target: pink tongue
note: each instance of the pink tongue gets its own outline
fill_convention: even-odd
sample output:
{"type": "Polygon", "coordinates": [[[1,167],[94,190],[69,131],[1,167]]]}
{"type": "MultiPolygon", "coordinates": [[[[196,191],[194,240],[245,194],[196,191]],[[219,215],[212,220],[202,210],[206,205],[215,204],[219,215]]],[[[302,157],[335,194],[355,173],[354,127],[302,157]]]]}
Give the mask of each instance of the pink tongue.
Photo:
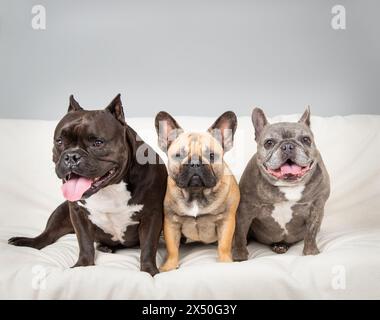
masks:
{"type": "Polygon", "coordinates": [[[297,175],[301,173],[303,168],[295,164],[284,164],[281,168],[281,174],[284,175],[288,174],[297,175]]]}
{"type": "Polygon", "coordinates": [[[81,199],[83,194],[90,188],[93,182],[92,180],[82,177],[78,177],[80,178],[73,178],[68,181],[62,185],[61,190],[62,188],[63,196],[69,201],[77,201],[81,199]]]}

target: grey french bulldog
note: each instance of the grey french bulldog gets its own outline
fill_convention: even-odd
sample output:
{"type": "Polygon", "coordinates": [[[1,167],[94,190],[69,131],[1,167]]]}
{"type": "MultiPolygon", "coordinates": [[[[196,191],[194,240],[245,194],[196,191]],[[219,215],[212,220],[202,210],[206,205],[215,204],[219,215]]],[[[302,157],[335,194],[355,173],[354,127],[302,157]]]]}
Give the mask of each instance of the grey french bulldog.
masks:
{"type": "Polygon", "coordinates": [[[235,261],[243,261],[248,259],[247,242],[248,238],[251,237],[261,243],[269,245],[275,253],[285,253],[289,248],[291,244],[304,240],[303,255],[315,255],[319,253],[316,241],[316,237],[321,225],[325,204],[330,194],[330,180],[321,156],[315,144],[313,134],[310,128],[310,108],[308,107],[299,121],[294,123],[286,122],[269,124],[263,111],[258,108],[253,109],[252,120],[255,130],[255,137],[257,144],[257,152],[251,159],[246,167],[239,184],[241,194],[241,198],[237,214],[237,219],[234,243],[233,257],[235,261]]]}

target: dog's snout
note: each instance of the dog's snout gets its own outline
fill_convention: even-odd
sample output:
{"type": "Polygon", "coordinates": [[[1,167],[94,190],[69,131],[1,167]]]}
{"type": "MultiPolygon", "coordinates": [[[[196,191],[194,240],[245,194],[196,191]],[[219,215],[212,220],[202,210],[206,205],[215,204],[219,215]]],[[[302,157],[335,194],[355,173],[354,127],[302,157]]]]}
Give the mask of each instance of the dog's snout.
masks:
{"type": "Polygon", "coordinates": [[[190,162],[190,167],[195,168],[199,168],[201,165],[201,163],[199,159],[192,159],[190,162]]]}
{"type": "Polygon", "coordinates": [[[284,151],[286,153],[292,153],[295,148],[295,145],[293,143],[287,142],[285,144],[284,142],[281,146],[282,151],[284,151]]]}
{"type": "Polygon", "coordinates": [[[67,167],[77,166],[79,164],[81,157],[81,156],[79,153],[75,152],[69,152],[71,153],[66,153],[64,156],[64,162],[67,167]]]}

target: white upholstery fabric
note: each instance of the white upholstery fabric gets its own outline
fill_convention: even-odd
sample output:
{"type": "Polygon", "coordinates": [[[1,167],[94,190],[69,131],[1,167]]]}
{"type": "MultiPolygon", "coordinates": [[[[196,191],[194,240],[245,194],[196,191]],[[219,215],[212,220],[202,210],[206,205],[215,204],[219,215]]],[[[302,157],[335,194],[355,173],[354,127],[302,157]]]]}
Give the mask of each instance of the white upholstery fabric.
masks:
{"type": "MultiPolygon", "coordinates": [[[[9,246],[6,240],[12,236],[35,236],[42,231],[51,212],[63,199],[60,190],[60,182],[55,176],[51,153],[53,132],[56,122],[16,120],[0,120],[0,286],[0,298],[83,299],[159,299],[242,299],[375,298],[380,299],[380,116],[355,115],[346,117],[312,118],[312,125],[318,145],[330,174],[332,185],[332,193],[326,207],[324,220],[318,238],[321,255],[302,257],[303,242],[295,245],[285,255],[276,255],[267,247],[254,242],[249,244],[250,260],[245,262],[225,264],[216,262],[216,246],[188,244],[181,247],[180,269],[153,277],[139,271],[139,249],[123,249],[114,254],[97,253],[96,266],[71,269],[78,256],[78,247],[75,235],[65,236],[55,243],[39,251],[31,248],[9,246]]],[[[238,179],[256,148],[253,128],[249,117],[241,117],[233,149],[225,157],[238,179]]],[[[140,134],[143,139],[157,150],[156,136],[153,118],[127,118],[128,122],[140,134]]],[[[190,117],[178,117],[178,121],[185,129],[194,131],[207,129],[215,119],[190,117]]],[[[165,257],[165,248],[162,242],[157,258],[159,265],[165,257]]],[[[271,121],[297,120],[299,115],[277,117],[271,121]]]]}

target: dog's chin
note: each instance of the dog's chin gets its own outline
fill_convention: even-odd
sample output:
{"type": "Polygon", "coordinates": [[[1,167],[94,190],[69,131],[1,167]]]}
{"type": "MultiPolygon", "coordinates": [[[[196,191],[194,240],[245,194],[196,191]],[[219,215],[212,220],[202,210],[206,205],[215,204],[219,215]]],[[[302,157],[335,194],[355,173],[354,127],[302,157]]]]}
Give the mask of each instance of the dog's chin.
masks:
{"type": "Polygon", "coordinates": [[[80,172],[74,170],[71,172],[66,174],[62,179],[62,191],[64,196],[67,200],[72,202],[86,199],[93,195],[110,184],[118,174],[119,171],[117,167],[113,167],[105,172],[104,174],[95,177],[91,177],[87,175],[80,172]]]}
{"type": "Polygon", "coordinates": [[[188,187],[199,188],[205,187],[205,183],[203,181],[200,176],[196,175],[194,175],[190,180],[188,184],[188,187]]]}
{"type": "Polygon", "coordinates": [[[292,161],[288,160],[276,169],[272,169],[265,165],[267,164],[262,164],[262,169],[274,184],[279,185],[283,184],[284,185],[288,185],[297,184],[305,180],[309,175],[314,167],[315,163],[316,162],[312,161],[308,165],[304,166],[299,165],[292,161]]]}

